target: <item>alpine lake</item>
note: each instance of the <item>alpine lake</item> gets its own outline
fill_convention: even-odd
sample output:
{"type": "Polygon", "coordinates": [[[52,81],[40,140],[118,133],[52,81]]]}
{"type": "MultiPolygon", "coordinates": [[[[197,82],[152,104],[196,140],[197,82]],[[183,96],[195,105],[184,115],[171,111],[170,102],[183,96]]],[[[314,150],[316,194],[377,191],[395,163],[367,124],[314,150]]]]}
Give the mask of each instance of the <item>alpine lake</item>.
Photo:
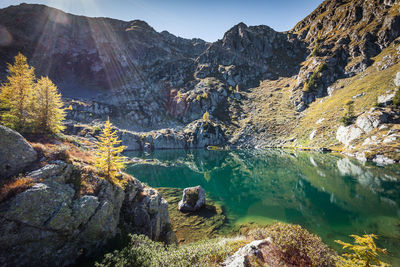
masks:
{"type": "Polygon", "coordinates": [[[400,166],[396,165],[381,166],[371,163],[363,163],[358,160],[331,153],[306,152],[291,150],[268,149],[266,150],[241,150],[221,151],[199,150],[161,150],[148,153],[144,152],[130,152],[125,154],[135,162],[127,167],[126,171],[144,183],[159,190],[169,203],[171,223],[180,244],[214,236],[239,234],[253,227],[265,226],[276,221],[299,224],[311,232],[320,236],[324,242],[341,253],[341,247],[333,241],[353,242],[351,234],[378,234],[377,245],[387,249],[389,254],[383,258],[394,266],[400,266],[400,166]],[[183,188],[200,185],[206,190],[207,206],[195,214],[182,214],[177,209],[177,205],[182,196],[183,188]]]}

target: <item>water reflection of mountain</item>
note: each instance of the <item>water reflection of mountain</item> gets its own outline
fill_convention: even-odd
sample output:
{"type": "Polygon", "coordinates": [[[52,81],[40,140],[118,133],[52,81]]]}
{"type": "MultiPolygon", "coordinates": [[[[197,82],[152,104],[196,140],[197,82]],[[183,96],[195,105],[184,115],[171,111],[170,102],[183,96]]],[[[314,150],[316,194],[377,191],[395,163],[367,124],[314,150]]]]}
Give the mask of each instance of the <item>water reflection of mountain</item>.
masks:
{"type": "Polygon", "coordinates": [[[365,165],[347,158],[330,154],[302,152],[289,152],[281,150],[253,151],[229,151],[220,152],[204,150],[183,151],[166,150],[148,154],[129,154],[133,156],[149,159],[158,159],[151,164],[139,164],[129,168],[129,172],[153,186],[183,187],[200,184],[216,198],[225,202],[236,202],[253,203],[258,200],[271,205],[283,206],[304,212],[305,206],[311,208],[318,205],[315,201],[316,196],[320,200],[329,201],[326,205],[342,209],[349,212],[355,211],[370,214],[386,214],[391,215],[399,210],[400,196],[400,169],[394,166],[384,168],[371,165],[365,165]]]}
{"type": "Polygon", "coordinates": [[[131,165],[127,171],[146,183],[155,187],[170,187],[183,188],[200,184],[212,199],[221,203],[225,208],[232,223],[251,222],[268,222],[278,220],[301,224],[321,236],[330,244],[336,239],[344,240],[350,234],[374,233],[380,235],[385,242],[385,246],[395,255],[396,261],[400,262],[398,243],[400,239],[400,166],[379,167],[372,164],[363,164],[355,160],[338,155],[307,152],[272,150],[232,151],[209,151],[205,150],[183,151],[164,150],[149,154],[129,154],[129,156],[141,158],[149,162],[131,165]]]}

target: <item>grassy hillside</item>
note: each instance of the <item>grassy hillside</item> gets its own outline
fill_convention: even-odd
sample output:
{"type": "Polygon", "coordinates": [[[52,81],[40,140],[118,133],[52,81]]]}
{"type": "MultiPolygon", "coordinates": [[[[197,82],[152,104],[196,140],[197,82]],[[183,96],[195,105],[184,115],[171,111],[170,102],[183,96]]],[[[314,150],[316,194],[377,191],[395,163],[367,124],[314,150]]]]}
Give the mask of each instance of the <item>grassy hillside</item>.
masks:
{"type": "MultiPolygon", "coordinates": [[[[243,92],[244,99],[241,103],[242,118],[238,117],[236,126],[230,126],[233,134],[233,141],[239,140],[240,136],[246,136],[246,132],[254,131],[257,136],[247,138],[254,143],[272,145],[281,145],[297,147],[327,147],[341,150],[345,148],[336,138],[336,132],[341,123],[341,119],[345,113],[347,102],[353,101],[354,116],[358,116],[376,106],[378,96],[397,90],[393,80],[400,70],[399,53],[399,46],[396,41],[374,58],[374,63],[363,72],[349,78],[340,79],[331,85],[334,90],[331,96],[319,98],[301,113],[295,111],[291,99],[296,92],[296,81],[294,77],[275,80],[266,80],[261,82],[259,87],[254,88],[247,92],[243,92]],[[309,137],[314,131],[314,138],[309,137]]],[[[384,131],[374,130],[369,135],[362,136],[358,143],[362,143],[370,135],[385,135],[391,129],[399,129],[398,124],[394,124],[384,131]]],[[[385,152],[396,151],[400,146],[395,142],[384,147],[385,152]]]]}

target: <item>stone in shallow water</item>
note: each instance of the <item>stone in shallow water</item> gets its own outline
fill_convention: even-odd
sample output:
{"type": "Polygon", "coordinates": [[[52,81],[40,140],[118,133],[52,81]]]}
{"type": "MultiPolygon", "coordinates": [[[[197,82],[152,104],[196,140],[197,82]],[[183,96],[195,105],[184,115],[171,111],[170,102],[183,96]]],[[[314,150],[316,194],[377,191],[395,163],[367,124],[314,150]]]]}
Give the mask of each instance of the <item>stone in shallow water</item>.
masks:
{"type": "Polygon", "coordinates": [[[185,188],[183,192],[183,196],[182,200],[178,203],[178,209],[183,212],[186,211],[196,211],[203,207],[205,204],[205,193],[204,189],[200,186],[197,186],[193,187],[185,188]]]}

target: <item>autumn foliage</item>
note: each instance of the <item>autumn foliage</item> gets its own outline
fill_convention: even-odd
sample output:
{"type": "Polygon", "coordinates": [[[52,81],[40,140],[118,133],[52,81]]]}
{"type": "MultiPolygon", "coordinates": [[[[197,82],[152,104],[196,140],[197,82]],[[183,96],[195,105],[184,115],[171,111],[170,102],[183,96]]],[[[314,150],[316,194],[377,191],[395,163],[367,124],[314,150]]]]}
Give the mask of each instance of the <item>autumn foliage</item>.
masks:
{"type": "Polygon", "coordinates": [[[6,126],[14,129],[20,132],[27,133],[37,132],[42,133],[57,133],[63,130],[62,122],[65,118],[63,103],[55,85],[48,77],[42,77],[37,82],[34,72],[34,68],[29,65],[25,56],[20,53],[15,57],[14,65],[8,63],[8,74],[6,82],[0,86],[0,122],[6,126]]]}
{"type": "Polygon", "coordinates": [[[120,146],[121,140],[118,140],[117,132],[113,129],[112,125],[108,119],[105,124],[102,132],[98,138],[99,140],[96,144],[96,150],[97,148],[96,157],[96,167],[100,169],[102,173],[106,178],[106,179],[115,184],[118,184],[117,176],[124,167],[125,165],[125,157],[120,155],[126,147],[121,145],[120,146]]]}
{"type": "Polygon", "coordinates": [[[346,243],[337,239],[335,242],[343,246],[343,250],[344,248],[352,252],[350,253],[346,253],[338,257],[337,267],[356,267],[360,266],[365,267],[379,267],[392,266],[380,260],[380,254],[385,254],[387,253],[386,249],[382,249],[376,246],[374,239],[377,239],[377,236],[373,234],[368,235],[359,236],[355,235],[350,235],[354,238],[355,244],[346,243]]]}

